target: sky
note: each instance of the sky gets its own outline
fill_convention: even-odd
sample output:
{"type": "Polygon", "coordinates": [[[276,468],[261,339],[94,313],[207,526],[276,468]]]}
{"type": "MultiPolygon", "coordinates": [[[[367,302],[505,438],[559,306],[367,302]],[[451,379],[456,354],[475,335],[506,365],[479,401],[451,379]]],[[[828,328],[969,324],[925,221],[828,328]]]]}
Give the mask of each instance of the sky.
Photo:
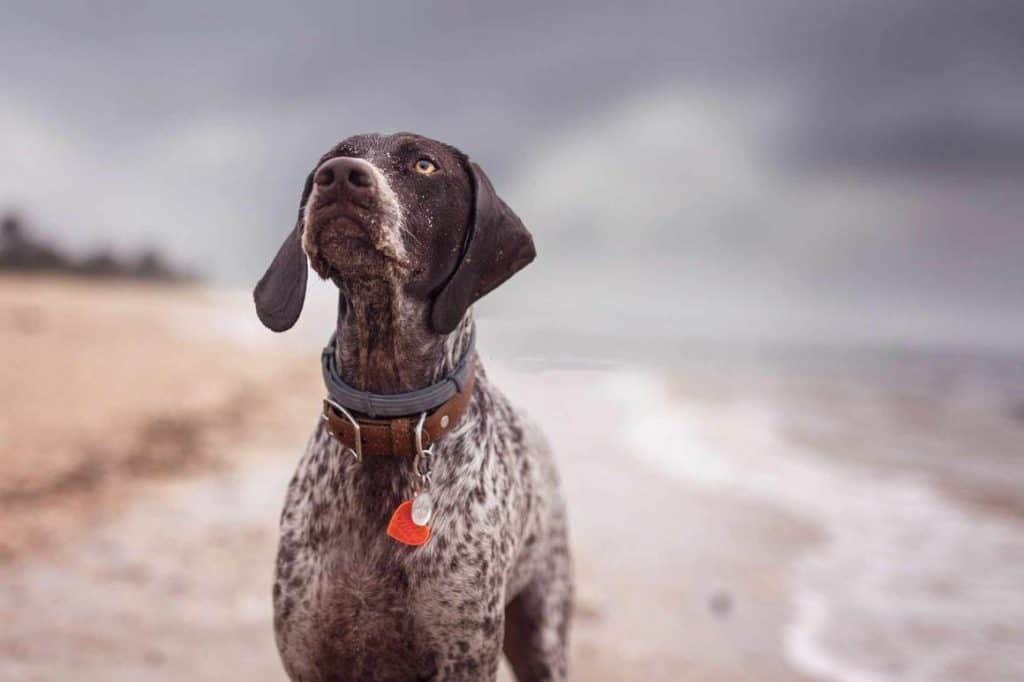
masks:
{"type": "Polygon", "coordinates": [[[5,3],[0,19],[0,150],[0,208],[21,211],[40,230],[77,250],[109,246],[126,253],[152,245],[226,286],[247,286],[257,279],[291,224],[305,174],[324,150],[351,133],[411,130],[456,144],[481,164],[536,236],[539,259],[482,305],[484,313],[534,327],[604,335],[903,344],[1020,349],[1024,336],[1024,6],[1016,1],[695,0],[687,3],[439,3],[213,3],[186,2],[5,3]]]}

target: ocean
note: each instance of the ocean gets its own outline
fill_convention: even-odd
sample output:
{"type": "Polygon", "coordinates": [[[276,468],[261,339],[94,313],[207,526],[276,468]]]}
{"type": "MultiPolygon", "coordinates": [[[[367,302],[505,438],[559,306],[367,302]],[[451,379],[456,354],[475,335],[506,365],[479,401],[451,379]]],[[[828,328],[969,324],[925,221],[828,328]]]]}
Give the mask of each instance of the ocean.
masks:
{"type": "Polygon", "coordinates": [[[791,617],[784,634],[785,655],[795,668],[819,679],[864,682],[903,681],[1024,680],[1024,456],[1024,387],[1019,364],[1011,359],[915,353],[904,350],[895,353],[832,351],[796,362],[743,360],[741,370],[723,373],[721,359],[702,369],[692,365],[676,374],[654,369],[612,372],[603,386],[608,399],[621,406],[624,447],[696,489],[741,493],[803,517],[823,528],[826,540],[796,559],[791,578],[791,617]]]}

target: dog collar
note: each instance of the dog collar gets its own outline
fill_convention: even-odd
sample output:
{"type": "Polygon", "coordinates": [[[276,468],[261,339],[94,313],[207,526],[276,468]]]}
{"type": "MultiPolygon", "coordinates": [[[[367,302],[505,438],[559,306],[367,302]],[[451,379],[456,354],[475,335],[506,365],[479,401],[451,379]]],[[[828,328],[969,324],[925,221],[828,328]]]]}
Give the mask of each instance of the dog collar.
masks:
{"type": "Polygon", "coordinates": [[[475,329],[462,358],[450,376],[425,388],[398,394],[379,394],[358,390],[345,383],[338,374],[336,362],[336,335],[332,336],[322,354],[323,376],[328,395],[324,402],[322,417],[328,432],[359,460],[364,453],[397,456],[416,456],[456,426],[468,406],[475,381],[476,366],[474,349],[475,329]]]}

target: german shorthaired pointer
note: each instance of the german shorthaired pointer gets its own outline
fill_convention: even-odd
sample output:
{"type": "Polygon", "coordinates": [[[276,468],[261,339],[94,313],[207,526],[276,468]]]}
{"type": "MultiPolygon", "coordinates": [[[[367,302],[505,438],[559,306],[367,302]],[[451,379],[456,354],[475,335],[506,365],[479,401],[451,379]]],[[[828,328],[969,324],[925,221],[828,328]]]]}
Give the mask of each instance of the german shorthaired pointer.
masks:
{"type": "Polygon", "coordinates": [[[337,329],[322,357],[329,398],[288,489],[283,514],[273,594],[276,638],[283,664],[292,680],[494,680],[503,650],[519,680],[565,680],[567,673],[567,646],[572,590],[565,512],[553,459],[542,434],[491,384],[475,352],[471,305],[529,263],[535,254],[531,236],[477,165],[451,146],[413,134],[351,136],[326,153],[306,181],[297,222],[255,290],[256,311],[265,325],[276,332],[291,328],[302,310],[308,261],[317,274],[334,282],[340,290],[337,329]]]}

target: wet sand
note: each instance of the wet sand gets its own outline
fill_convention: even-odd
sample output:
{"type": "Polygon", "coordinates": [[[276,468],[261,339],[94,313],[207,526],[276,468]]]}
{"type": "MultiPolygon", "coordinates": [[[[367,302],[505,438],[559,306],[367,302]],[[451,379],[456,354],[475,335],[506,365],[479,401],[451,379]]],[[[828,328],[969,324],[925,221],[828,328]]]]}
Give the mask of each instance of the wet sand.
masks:
{"type": "MultiPolygon", "coordinates": [[[[269,591],[279,509],[285,486],[314,420],[320,389],[314,343],[239,343],[222,320],[247,313],[244,298],[184,289],[5,278],[0,287],[3,356],[3,383],[0,462],[3,562],[0,566],[0,608],[6,624],[0,635],[0,678],[14,680],[78,680],[283,679],[272,640],[269,591]]],[[[574,680],[722,680],[755,677],[762,680],[803,679],[786,664],[781,643],[790,609],[790,569],[796,557],[822,539],[814,525],[772,505],[691,487],[609,444],[605,429],[616,420],[616,407],[597,386],[604,380],[599,372],[517,372],[492,361],[490,372],[544,424],[558,451],[572,517],[579,595],[573,641],[574,680]]]]}

